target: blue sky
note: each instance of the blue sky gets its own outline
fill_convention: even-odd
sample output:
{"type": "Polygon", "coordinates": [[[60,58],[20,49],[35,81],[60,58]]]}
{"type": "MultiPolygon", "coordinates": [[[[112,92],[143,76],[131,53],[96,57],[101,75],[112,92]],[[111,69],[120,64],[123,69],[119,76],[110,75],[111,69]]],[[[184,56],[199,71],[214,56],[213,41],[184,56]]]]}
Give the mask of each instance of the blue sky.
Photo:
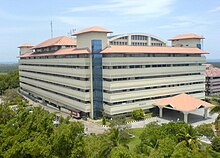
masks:
{"type": "Polygon", "coordinates": [[[98,25],[106,28],[112,30],[115,34],[131,32],[143,32],[155,35],[165,40],[178,34],[187,33],[194,33],[205,36],[204,44],[204,48],[211,54],[206,56],[209,59],[220,59],[220,0],[135,0],[35,0],[9,0],[11,1],[0,0],[0,62],[12,62],[17,61],[16,57],[19,51],[17,46],[23,43],[30,43],[34,45],[50,38],[50,21],[53,21],[54,36],[66,35],[73,29],[79,30],[91,26],[98,25]]]}

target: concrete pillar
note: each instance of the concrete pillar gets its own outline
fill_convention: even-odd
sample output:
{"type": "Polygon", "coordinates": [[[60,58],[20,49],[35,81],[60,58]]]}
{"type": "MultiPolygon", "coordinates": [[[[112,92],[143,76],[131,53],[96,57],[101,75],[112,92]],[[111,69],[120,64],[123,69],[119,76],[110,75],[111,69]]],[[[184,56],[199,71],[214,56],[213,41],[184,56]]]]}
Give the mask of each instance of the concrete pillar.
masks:
{"type": "Polygon", "coordinates": [[[93,70],[92,65],[93,67],[92,60],[92,56],[90,53],[90,98],[91,102],[90,111],[90,118],[94,119],[92,118],[94,118],[93,109],[93,105],[94,107],[93,102],[93,70]]]}
{"type": "Polygon", "coordinates": [[[151,38],[152,37],[148,36],[148,42],[147,40],[148,46],[151,46],[151,38]]]}
{"type": "Polygon", "coordinates": [[[162,118],[163,116],[163,108],[161,107],[159,107],[159,117],[162,118]]]}
{"type": "Polygon", "coordinates": [[[188,112],[183,112],[184,116],[184,122],[187,123],[188,123],[188,112]]]}
{"type": "Polygon", "coordinates": [[[128,45],[131,45],[131,35],[128,35],[128,45]]]}
{"type": "Polygon", "coordinates": [[[204,119],[207,119],[208,115],[208,109],[204,109],[204,119]]]}

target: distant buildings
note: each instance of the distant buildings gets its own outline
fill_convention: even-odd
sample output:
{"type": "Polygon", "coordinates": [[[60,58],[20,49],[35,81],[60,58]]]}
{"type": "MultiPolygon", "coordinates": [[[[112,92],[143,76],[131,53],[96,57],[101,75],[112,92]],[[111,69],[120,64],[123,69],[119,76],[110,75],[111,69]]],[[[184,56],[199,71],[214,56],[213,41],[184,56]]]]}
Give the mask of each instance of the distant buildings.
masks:
{"type": "Polygon", "coordinates": [[[171,39],[173,47],[166,46],[166,42],[154,36],[146,34],[125,34],[108,37],[107,34],[113,32],[97,26],[88,28],[74,34],[76,39],[69,38],[64,36],[50,39],[42,43],[31,48],[32,51],[21,53],[20,58],[20,85],[22,93],[33,97],[46,104],[51,105],[60,109],[67,109],[73,112],[88,116],[95,118],[100,117],[104,111],[109,116],[127,113],[139,108],[146,109],[152,108],[155,101],[159,99],[174,96],[181,93],[186,93],[200,99],[205,98],[205,77],[203,73],[206,69],[203,65],[207,60],[201,55],[207,53],[200,49],[201,40],[203,37],[199,38],[194,36],[187,35],[188,38],[184,39],[176,37],[171,39]]]}
{"type": "Polygon", "coordinates": [[[206,67],[205,75],[206,77],[206,95],[213,95],[217,93],[220,93],[220,68],[215,67],[211,64],[204,64],[206,67]]]}

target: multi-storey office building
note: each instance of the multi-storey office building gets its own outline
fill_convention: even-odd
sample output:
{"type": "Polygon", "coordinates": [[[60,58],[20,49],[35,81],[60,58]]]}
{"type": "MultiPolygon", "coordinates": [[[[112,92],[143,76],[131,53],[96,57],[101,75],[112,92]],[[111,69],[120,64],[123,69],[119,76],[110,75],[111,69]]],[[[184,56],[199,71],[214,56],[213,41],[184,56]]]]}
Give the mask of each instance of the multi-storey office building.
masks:
{"type": "Polygon", "coordinates": [[[206,67],[205,73],[206,79],[206,95],[213,95],[217,93],[220,93],[220,68],[215,67],[211,64],[204,64],[206,67]]]}
{"type": "Polygon", "coordinates": [[[73,39],[69,39],[60,43],[59,39],[51,39],[32,48],[33,52],[24,54],[20,56],[20,84],[22,92],[33,96],[60,108],[65,108],[74,111],[78,111],[82,114],[90,115],[93,118],[99,117],[103,111],[110,116],[130,112],[135,109],[139,108],[148,109],[153,107],[152,105],[156,100],[176,95],[182,93],[190,94],[201,99],[205,97],[205,77],[203,73],[205,67],[201,65],[206,62],[202,54],[207,54],[203,50],[196,48],[150,46],[134,46],[108,45],[107,33],[112,32],[100,27],[92,27],[73,34],[76,36],[77,44],[66,44],[73,39]]]}

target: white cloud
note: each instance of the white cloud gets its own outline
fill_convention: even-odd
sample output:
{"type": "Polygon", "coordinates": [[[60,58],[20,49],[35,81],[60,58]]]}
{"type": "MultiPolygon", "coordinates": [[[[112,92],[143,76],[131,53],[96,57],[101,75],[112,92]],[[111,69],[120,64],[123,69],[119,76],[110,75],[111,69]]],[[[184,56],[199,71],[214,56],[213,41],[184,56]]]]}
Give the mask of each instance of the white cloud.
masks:
{"type": "Polygon", "coordinates": [[[207,20],[203,17],[198,17],[182,16],[179,16],[172,18],[170,24],[165,25],[157,27],[160,29],[178,30],[180,31],[181,30],[185,31],[190,30],[195,30],[199,28],[205,27],[212,24],[213,23],[209,20],[207,20]]]}
{"type": "Polygon", "coordinates": [[[211,12],[220,12],[220,6],[219,6],[215,8],[211,10],[209,11],[211,12]]]}
{"type": "Polygon", "coordinates": [[[86,6],[78,7],[74,7],[69,9],[69,12],[87,12],[91,11],[102,12],[109,12],[114,13],[117,15],[137,16],[152,17],[158,17],[170,13],[172,9],[171,5],[173,4],[175,0],[128,0],[110,0],[106,3],[104,3],[96,5],[86,6]]]}

